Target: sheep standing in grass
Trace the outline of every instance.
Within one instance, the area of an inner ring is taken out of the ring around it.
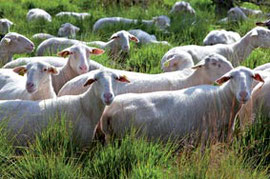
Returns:
[[[175,13],[187,13],[193,15],[195,15],[195,11],[190,4],[190,3],[183,1],[178,1],[180,2],[176,2],[173,6],[170,12],[170,13],[174,14]]]
[[[107,18],[102,18],[95,22],[94,26],[93,27],[93,32],[96,32],[102,29],[106,26],[121,24],[135,24],[139,22],[137,19],[131,19],[120,17],[105,17]],[[162,15],[161,16],[153,17],[152,20],[145,20],[139,21],[143,24],[148,25],[146,26],[151,26],[155,25],[162,30],[164,30],[170,26],[170,18],[166,16]]]
[[[0,35],[4,35],[8,33],[10,30],[10,28],[13,24],[14,23],[7,19],[0,19]]]
[[[28,64],[27,63],[27,67],[23,66],[14,68],[13,72],[9,69],[0,69],[0,100],[22,99],[25,100],[40,100],[44,99],[55,98],[56,96],[53,88],[52,83],[51,75],[55,75],[58,74],[57,69],[49,64],[42,62],[33,62]],[[21,76],[15,73],[24,74],[22,73],[27,73],[26,78],[25,76]]]
[[[147,44],[151,43],[158,44],[169,45],[170,47],[170,44],[166,41],[157,41],[156,37],[155,35],[151,35],[144,31],[140,29],[132,29],[134,30],[129,30],[128,32],[136,37],[137,37],[137,40],[138,38],[140,44]]]
[[[76,33],[79,32],[80,28],[77,27],[69,23],[64,23],[66,24],[62,24],[58,31],[58,36],[63,37],[67,37],[74,38],[76,37]]]
[[[1,39],[0,44],[0,63],[3,64],[7,63],[7,62],[11,61],[14,54],[29,53],[33,51],[34,50],[34,46],[33,42],[24,36],[20,34],[14,32],[10,32],[4,36],[5,37]]]
[[[210,54],[216,53],[221,55],[225,57],[232,62],[233,66],[237,66],[244,60],[248,57],[253,50],[260,47],[263,48],[270,48],[270,30],[260,27],[256,27],[251,30],[243,37],[238,41],[234,43],[230,44],[219,44],[211,46],[203,46],[191,45],[176,47],[169,50],[163,57],[160,64],[164,64],[173,54],[181,54],[186,62],[187,59],[193,60],[194,63],[198,63],[201,60],[206,56]],[[181,62],[177,63],[181,66]],[[181,61],[182,59],[177,59]]]
[[[38,20],[42,19],[48,22],[51,22],[52,20],[51,15],[44,10],[43,9],[35,8],[36,9],[32,9],[28,11],[27,16],[27,20],[30,21]]]
[[[58,55],[62,57],[66,57],[69,56],[66,64],[62,67],[58,69],[60,74],[52,76],[52,82],[54,89],[57,95],[63,85],[68,81],[77,76],[88,72],[89,70],[89,64],[90,64],[88,60],[90,57],[90,55],[99,55],[104,53],[104,51],[100,49],[96,48],[92,48],[82,44],[77,44],[79,45],[74,45],[58,53]]]
[[[180,139],[193,133],[201,136],[204,132],[206,140],[212,134],[218,136],[223,136],[228,133],[228,140],[230,141],[233,130],[234,121],[235,117],[242,105],[250,99],[251,87],[253,80],[263,81],[260,75],[247,68],[242,67],[238,67],[223,76],[217,80],[217,84],[224,84],[221,86],[201,85],[177,91],[172,91],[158,92],[139,94],[126,94],[117,96],[109,107],[105,108],[99,124],[107,139],[114,135],[121,137],[133,127],[139,130],[139,134],[144,134],[149,138],[156,139],[169,140]]]
[[[81,20],[85,19],[85,18],[90,16],[90,14],[88,13],[84,13],[70,12],[60,12],[56,14],[56,17],[67,17],[65,16],[70,17],[74,17],[78,19],[83,19]]]
[[[235,42],[241,39],[241,37],[237,32],[222,30],[214,30],[210,32],[209,32],[205,38],[204,37],[203,44],[206,45],[224,44],[230,44]]]
[[[36,33],[38,34],[34,34],[32,37],[33,39],[44,40],[55,37],[56,36],[50,35],[52,34],[42,33]]]
[[[120,84],[115,87],[115,94],[132,93],[143,93],[157,91],[174,90],[178,90],[184,88],[201,84],[212,84],[214,81],[233,68],[230,62],[229,62],[221,55],[214,54],[208,56],[195,66],[189,69],[182,71],[172,72],[157,74],[147,74],[132,72],[110,69],[110,70],[129,76],[131,83],[125,84]],[[84,92],[88,89],[82,86],[82,84],[87,78],[89,74],[85,74],[77,77],[71,80],[64,85],[59,92],[57,96],[70,95],[76,95]],[[93,72],[89,72],[90,74]]]
[[[127,82],[129,81],[122,75],[107,71],[98,71],[88,78],[84,83],[85,87],[92,84],[92,88],[85,93],[78,96],[66,96],[57,98],[38,101],[28,101],[18,100],[0,101],[0,122],[7,122],[6,128],[11,137],[16,137],[17,141],[16,145],[25,145],[35,139],[36,135],[40,134],[44,130],[50,122],[57,122],[57,120],[61,119],[60,115],[66,115],[65,121],[70,122],[73,136],[77,142],[87,146],[92,140],[94,129],[99,120],[104,109],[105,105],[110,105],[114,98],[114,85],[118,83]]]
[[[110,41],[106,42],[99,41],[87,42],[88,45],[92,45],[97,46],[100,48],[105,49],[109,52],[110,56],[114,58],[117,58],[121,52],[128,53],[130,49],[130,47],[129,42],[132,41],[139,43],[139,39],[135,36],[124,30],[122,30],[115,33],[111,36]]]

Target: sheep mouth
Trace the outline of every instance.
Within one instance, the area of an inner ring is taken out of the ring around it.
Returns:
[[[29,94],[30,92],[30,94],[35,92],[36,90],[36,88],[28,88],[26,89]]]
[[[110,105],[112,103],[113,99],[104,99],[104,104],[106,105]]]

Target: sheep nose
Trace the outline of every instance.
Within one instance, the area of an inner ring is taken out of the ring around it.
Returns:
[[[29,88],[33,88],[34,86],[35,85],[31,82],[27,82],[26,87]]]
[[[249,95],[248,94],[246,91],[241,91],[239,95],[242,99],[247,99],[245,98]]]
[[[80,68],[80,70],[84,71],[82,72],[87,72],[88,70],[87,66],[86,65],[82,65],[78,68]]]
[[[113,95],[110,93],[106,93],[104,94],[103,95],[106,100],[107,100],[111,99]]]
[[[129,50],[129,46],[123,46],[123,48],[125,51]]]

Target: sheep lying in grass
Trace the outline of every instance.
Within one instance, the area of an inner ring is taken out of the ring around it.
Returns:
[[[10,32],[4,36],[5,37],[1,39],[0,44],[0,63],[3,64],[7,63],[7,62],[11,61],[14,54],[29,53],[33,51],[34,50],[34,46],[33,42],[24,36],[20,34],[14,32]]]
[[[230,141],[233,130],[234,120],[242,104],[247,102],[250,98],[253,80],[263,81],[260,75],[247,68],[242,67],[238,67],[223,76],[217,80],[217,84],[224,84],[220,86],[202,85],[176,91],[170,91],[139,94],[124,94],[116,97],[110,106],[106,107],[100,120],[99,127],[105,134],[108,141],[113,134],[120,138],[133,127],[139,130],[139,134],[145,135],[149,138],[155,139],[168,140],[180,139],[186,136],[194,133],[200,136],[204,134],[205,140],[212,135],[223,136],[228,131],[228,140]]]
[[[135,36],[124,30],[122,30],[115,33],[111,36],[110,41],[106,42],[99,41],[87,42],[88,45],[94,46],[98,46],[99,48],[106,49],[111,57],[115,58],[119,56],[118,54],[121,52],[128,53],[130,49],[130,47],[129,42],[132,41],[139,43],[139,39]]]
[[[214,30],[210,32],[209,32],[205,38],[204,37],[203,44],[206,45],[224,44],[230,44],[235,42],[241,39],[241,37],[237,32],[222,30]]]
[[[140,29],[132,29],[134,30],[129,30],[128,32],[133,35],[136,36],[139,41],[140,44],[147,44],[151,43],[158,44],[169,45],[170,47],[170,44],[166,41],[157,41],[156,37],[155,35],[151,35],[144,31]]]
[[[106,26],[112,25],[123,24],[135,24],[139,22],[137,19],[131,19],[120,17],[105,17],[107,18],[102,18],[95,22],[94,26],[93,27],[93,32],[96,32],[102,29]],[[170,18],[166,16],[162,15],[161,16],[153,17],[152,20],[145,20],[139,21],[143,24],[148,25],[146,26],[151,26],[155,25],[159,28],[163,30],[164,30],[170,26]]]
[[[210,54],[216,53],[222,55],[232,62],[233,66],[237,66],[238,65],[249,56],[251,52],[255,49],[260,47],[263,48],[269,48],[270,46],[270,30],[260,27],[256,27],[251,30],[243,37],[238,41],[234,43],[230,44],[219,44],[211,46],[203,46],[191,45],[176,47],[169,50],[163,57],[160,64],[164,64],[173,54],[180,54],[182,55],[184,60],[191,59],[195,63],[197,63],[206,56]],[[181,66],[181,62],[177,63]],[[177,59],[181,61],[182,59]]]
[[[35,8],[36,9],[32,9],[28,11],[27,16],[27,20],[30,21],[38,20],[42,19],[48,22],[51,22],[52,20],[51,15],[44,10],[43,9]]]
[[[132,72],[110,69],[110,70],[129,76],[131,83],[125,85],[121,84],[115,87],[115,94],[132,93],[142,93],[155,91],[176,90],[184,88],[201,84],[212,84],[213,82],[224,74],[232,69],[231,63],[226,60],[223,56],[217,55],[209,55],[199,63],[191,68],[183,71],[172,72],[157,74],[147,74]],[[70,95],[76,95],[84,92],[88,89],[84,87],[83,88],[82,84],[88,76],[88,74],[84,74],[77,77],[71,80],[64,85],[59,92],[57,96]]]
[[[58,55],[62,57],[66,57],[69,56],[66,64],[62,67],[58,69],[60,74],[52,76],[52,81],[54,89],[57,95],[63,85],[68,81],[77,76],[88,72],[89,68],[89,63],[88,58],[89,60],[90,55],[99,55],[104,53],[104,51],[100,49],[96,48],[92,48],[82,44],[78,44],[70,47],[58,53]]]
[[[66,24],[62,24],[58,31],[58,36],[63,37],[67,37],[74,38],[76,37],[76,33],[79,32],[80,28],[77,27],[69,23],[64,23]]]
[[[37,52],[36,50],[37,56],[50,55],[56,54],[57,52],[73,45],[81,43],[85,43],[84,42],[72,39],[62,38],[53,37],[43,41],[42,44],[41,42],[37,48]]]
[[[34,34],[32,37],[33,39],[44,40],[55,37],[56,36],[50,35],[52,34],[42,33],[36,33],[38,34]]]
[[[70,17],[74,17],[78,19],[82,19],[83,20],[85,18],[90,16],[90,14],[88,13],[84,13],[70,12],[60,12],[56,14],[56,17],[67,17],[65,16]]]
[[[60,116],[65,114],[65,121],[69,122],[72,126],[72,134],[76,141],[77,142],[87,146],[92,140],[94,129],[99,120],[105,106],[110,104],[114,99],[114,85],[121,82],[128,82],[128,80],[122,75],[107,71],[98,71],[90,77],[84,82],[84,86],[88,86],[92,84],[92,88],[85,93],[78,96],[66,96],[57,98],[38,101],[28,101],[18,100],[0,101],[0,122],[7,122],[6,128],[9,133],[9,136],[16,137],[17,140],[15,144],[20,145],[25,145],[35,139],[36,135],[40,134],[46,128],[50,121],[55,122],[61,118]]]
[[[260,10],[255,10],[242,7],[238,7],[246,14],[244,15],[249,16],[262,17],[264,15],[262,11]]]
[[[42,62],[32,62],[24,66],[13,68],[14,73],[9,69],[0,69],[0,99],[3,100],[19,99],[28,100],[40,100],[44,99],[55,98],[56,96],[53,88],[52,83],[51,75],[55,75],[58,74],[58,70],[54,67],[49,64]],[[21,76],[15,73],[23,74],[26,73],[27,71],[27,76]]]
[[[187,69],[192,67],[194,64],[193,60],[190,58],[186,58],[186,55],[183,53],[179,53],[175,52],[177,53],[173,53],[167,57],[168,60],[164,63],[161,64],[161,69],[165,72],[179,71]]]
[[[10,28],[13,24],[14,23],[9,20],[4,18],[5,19],[0,19],[0,35],[4,35],[8,33],[10,30]]]
[[[173,6],[170,12],[170,13],[174,14],[175,13],[185,13],[185,14],[187,13],[193,15],[195,15],[195,11],[190,4],[190,3],[183,1],[178,1],[180,2],[176,2]]]

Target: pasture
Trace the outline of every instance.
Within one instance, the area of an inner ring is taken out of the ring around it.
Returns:
[[[72,139],[72,134],[65,121],[65,114],[55,123],[51,124],[33,143],[26,147],[14,147],[4,131],[5,124],[1,124],[0,131],[0,178],[233,178],[237,179],[248,178],[270,178],[270,123],[268,118],[258,113],[254,125],[249,125],[244,129],[240,129],[238,120],[236,124],[232,143],[226,143],[210,141],[203,151],[201,145],[193,145],[181,140],[181,143],[150,141],[144,138],[136,138],[135,131],[125,137],[105,145],[98,141],[85,148],[78,145]],[[102,41],[107,42],[112,34],[120,30],[141,29],[151,34],[155,34],[158,40],[168,41],[173,47],[192,44],[203,45],[203,39],[212,29],[224,29],[238,32],[242,37],[255,26],[255,22],[267,19],[251,17],[247,20],[239,23],[217,23],[221,18],[225,17],[226,13],[216,13],[211,0],[187,0],[196,11],[196,17],[183,14],[170,16],[169,12],[176,0],[147,0],[134,4],[130,1],[120,0],[119,5],[116,1],[106,0],[59,0],[55,1],[45,0],[0,0],[0,17],[10,19],[14,24],[10,30],[24,35],[33,41],[36,47],[42,42],[31,37],[37,33],[48,33],[56,36],[60,25],[68,22],[80,28],[75,39],[87,42],[94,41]],[[140,45],[130,41],[130,53],[123,59],[111,60],[107,53],[97,56],[91,56],[91,58],[105,66],[124,70],[155,74],[162,72],[160,62],[164,54],[172,47],[159,44]],[[104,17],[124,17],[134,19],[149,19],[161,15],[168,15],[171,19],[171,25],[166,33],[155,26],[147,26],[141,23],[128,25],[122,24],[114,26],[109,26],[96,33],[92,33],[92,27],[97,20]],[[270,62],[270,49],[258,49],[253,51],[250,55],[241,65],[251,68]],[[28,9],[39,8],[46,10],[52,17],[52,22],[41,21],[27,22],[26,16]],[[71,17],[54,17],[57,13],[63,11],[87,12],[91,15],[82,20]],[[244,3],[240,6],[261,10],[270,13],[270,7],[264,6],[259,6],[249,3]],[[35,51],[28,54],[15,55],[14,58],[35,56]]]

